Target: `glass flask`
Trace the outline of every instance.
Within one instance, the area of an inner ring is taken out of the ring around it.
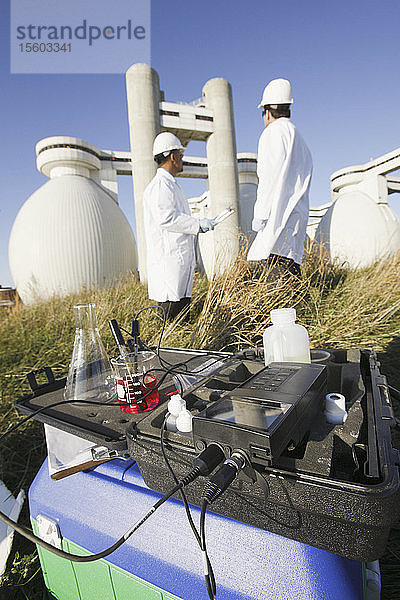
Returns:
[[[84,401],[109,402],[117,398],[109,360],[101,340],[96,320],[95,304],[87,304],[85,305],[74,305],[76,327],[75,338],[72,358],[69,369],[64,395],[65,399],[71,401],[86,400]]]

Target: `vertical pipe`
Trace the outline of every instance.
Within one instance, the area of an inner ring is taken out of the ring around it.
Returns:
[[[239,195],[240,193],[240,222],[239,224],[241,232],[246,236],[248,240],[254,239],[254,236],[251,227],[253,217],[254,207],[257,195],[258,179],[256,172],[256,166],[252,164],[243,163],[238,165]]]
[[[129,124],[135,209],[139,269],[140,279],[143,283],[147,281],[146,256],[146,249],[143,219],[143,193],[146,187],[156,173],[157,166],[153,158],[152,149],[154,138],[160,131],[160,115],[159,111],[160,93],[159,78],[157,72],[148,65],[139,63],[130,66],[126,74],[126,81]]]
[[[208,81],[203,88],[203,95],[206,106],[213,110],[214,131],[207,140],[208,178],[210,197],[209,215],[215,216],[230,205],[237,211],[230,217],[216,227],[213,238],[214,244],[214,273],[219,274],[232,264],[237,255],[239,247],[239,226],[240,218],[238,174],[233,109],[232,90],[230,84],[222,78],[215,78]]]

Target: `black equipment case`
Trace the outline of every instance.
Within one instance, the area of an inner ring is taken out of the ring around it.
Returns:
[[[211,510],[237,520],[346,557],[367,562],[377,559],[383,554],[391,526],[397,521],[400,513],[399,451],[393,448],[390,428],[396,424],[391,404],[386,378],[380,374],[376,356],[371,350],[329,350],[330,356],[326,363],[326,387],[321,388],[319,406],[315,416],[301,440],[291,444],[278,457],[245,468],[224,494],[212,505]],[[152,411],[138,415],[126,415],[116,406],[93,407],[70,405],[49,406],[61,400],[65,380],[54,381],[50,375],[48,384],[39,385],[31,374],[32,393],[19,399],[15,404],[21,412],[31,415],[43,407],[33,418],[97,443],[102,456],[118,456],[136,459],[146,485],[165,494],[174,484],[162,455],[160,441],[162,427],[167,410],[168,395],[175,388],[170,378],[160,390],[160,404]],[[191,371],[197,371],[196,378],[184,394],[189,410],[195,415],[220,398],[221,394],[234,389],[265,367],[261,351],[250,350],[235,354],[176,349],[162,349],[161,357],[171,363],[179,363],[191,358]],[[178,478],[187,474],[192,466],[192,458],[205,447],[201,440],[165,431],[164,436],[166,454]],[[325,392],[342,393],[345,397],[348,417],[343,425],[328,425],[323,412]],[[205,480],[200,478],[186,488],[187,497],[192,504],[199,505]],[[233,448],[223,443],[226,456]]]

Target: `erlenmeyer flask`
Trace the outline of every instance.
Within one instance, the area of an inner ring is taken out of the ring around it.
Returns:
[[[100,402],[107,402],[112,401],[116,394],[109,360],[102,343],[96,321],[95,304],[74,305],[76,329],[73,353],[64,394],[65,399],[70,401],[89,400]]]

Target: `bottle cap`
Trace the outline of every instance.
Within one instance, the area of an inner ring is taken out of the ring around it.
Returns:
[[[274,309],[270,311],[271,320],[273,324],[278,324],[292,322],[296,321],[296,310],[293,308],[285,308],[281,309]]]
[[[174,394],[176,395],[172,395],[168,403],[168,412],[176,417],[179,415],[182,410],[186,408],[186,403],[184,399],[179,395],[181,394]]]

